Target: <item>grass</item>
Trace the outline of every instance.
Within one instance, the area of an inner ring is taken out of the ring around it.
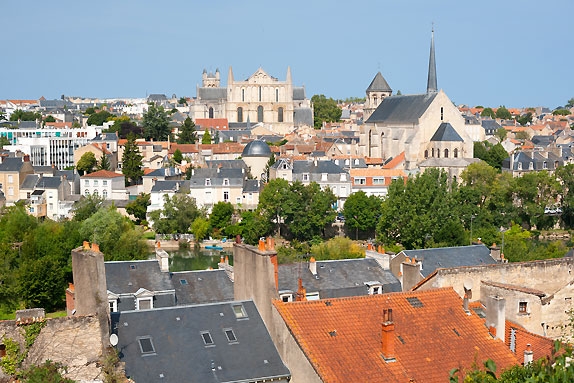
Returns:
[[[47,313],[46,316],[48,318],[52,318],[65,317],[67,314],[66,310],[61,310],[63,311],[58,311],[50,313]],[[11,312],[9,313],[1,311],[0,312],[0,320],[14,320],[15,318],[15,312]]]
[[[146,239],[151,240],[155,240],[155,232],[151,231],[150,231],[143,233],[143,238]]]

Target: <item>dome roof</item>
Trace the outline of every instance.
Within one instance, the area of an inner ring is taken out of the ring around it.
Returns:
[[[271,157],[271,151],[267,143],[260,140],[254,140],[246,145],[242,153],[242,157]]]

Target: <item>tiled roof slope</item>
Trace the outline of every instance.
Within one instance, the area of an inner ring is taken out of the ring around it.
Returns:
[[[324,382],[413,382],[422,383],[447,382],[452,368],[470,368],[475,360],[481,361],[491,358],[501,370],[519,362],[503,342],[492,337],[479,316],[475,314],[467,315],[462,308],[462,300],[451,287],[417,292],[407,292],[313,301],[285,303],[274,300],[275,306],[308,359]],[[396,362],[387,362],[382,357],[382,310],[393,309],[393,319],[395,326],[394,344]],[[422,303],[422,307],[414,307],[406,298],[416,298]]]
[[[545,357],[549,357],[552,355],[552,351],[554,347],[554,343],[551,339],[529,332],[521,326],[506,320],[505,325],[505,342],[515,354],[518,360],[523,360],[524,356],[524,352],[530,343],[534,360],[537,360]]]

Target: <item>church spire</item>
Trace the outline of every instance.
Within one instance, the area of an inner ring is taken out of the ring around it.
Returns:
[[[434,36],[434,25],[432,29],[430,53],[428,77],[427,86],[427,93],[438,92],[437,84],[436,65],[435,59]]]
[[[232,68],[233,67],[229,66],[228,78],[227,81],[228,85],[231,85],[233,82],[233,75]]]
[[[287,71],[286,77],[286,81],[287,83],[291,83],[292,81],[291,75],[291,71],[290,66],[288,66]]]

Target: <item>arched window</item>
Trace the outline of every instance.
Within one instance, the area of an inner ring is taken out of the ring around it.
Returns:
[[[440,149],[437,149],[436,153],[437,151],[437,158],[440,158]]]
[[[283,122],[284,118],[284,111],[283,107],[279,107],[278,110],[278,122]]]
[[[444,153],[444,157],[447,158],[448,158],[449,153],[448,149],[445,149]]]
[[[275,91],[276,98],[276,102],[280,101],[279,100],[279,90],[280,89],[276,88],[276,93]]]
[[[209,110],[208,114],[208,118],[213,119],[214,117],[214,112],[213,107],[210,107]]]
[[[242,102],[246,101],[245,100],[245,90],[243,87],[241,90],[241,94]]]
[[[457,177],[455,176],[453,176],[453,183],[456,184],[457,184]]]
[[[237,121],[239,122],[243,122],[243,109],[242,107],[238,107],[237,110]]]
[[[263,108],[261,105],[257,107],[257,121],[259,122],[263,122]]]
[[[368,148],[369,153],[369,157],[373,156],[372,155],[373,136],[373,131],[371,130],[369,130],[369,135],[368,139],[369,143]]]
[[[445,108],[441,107],[441,121],[445,120],[444,119],[444,109]]]
[[[259,101],[262,101],[262,87],[259,87]]]
[[[375,108],[377,105],[377,97],[375,94],[373,97],[374,103],[373,101]]]
[[[435,155],[435,151],[433,147],[431,152],[432,154],[433,159]]]
[[[425,150],[424,155],[425,158],[428,158],[428,150]]]
[[[103,191],[102,195],[104,199],[107,199],[107,190],[103,190]]]
[[[456,147],[454,150],[453,156],[454,154],[454,158],[458,158],[458,150]]]

